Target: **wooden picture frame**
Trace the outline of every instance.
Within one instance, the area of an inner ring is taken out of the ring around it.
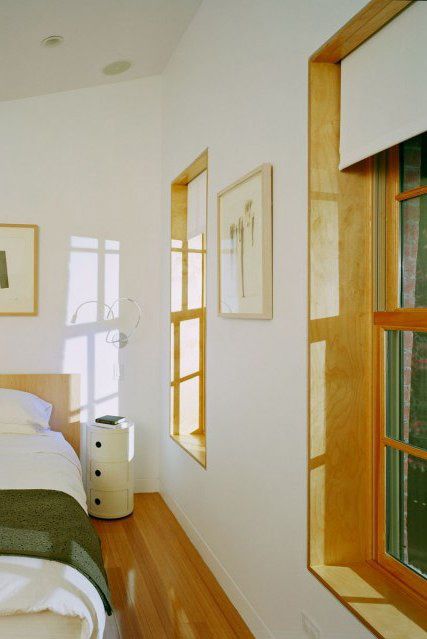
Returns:
[[[218,193],[217,198],[218,264],[218,315],[225,318],[248,319],[272,319],[272,165],[266,163],[258,167]]]
[[[38,265],[39,243],[39,229],[37,225],[23,224],[0,224],[0,316],[36,316],[38,312]]]

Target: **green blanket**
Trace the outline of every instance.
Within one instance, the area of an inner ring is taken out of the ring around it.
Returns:
[[[0,490],[0,555],[12,555],[36,557],[56,561],[71,566],[87,577],[97,589],[103,601],[106,612],[110,615],[112,611],[107,578],[103,564],[100,541],[85,511],[73,497],[61,491],[36,489],[25,490]]]

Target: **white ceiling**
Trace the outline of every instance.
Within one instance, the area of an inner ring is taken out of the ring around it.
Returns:
[[[109,83],[129,80],[161,73],[202,0],[0,0],[0,100],[8,100]],[[101,70],[108,64],[118,59],[130,59],[133,64],[127,72],[117,76],[105,76]],[[65,38],[62,45],[53,48],[41,47],[41,40],[50,35],[61,35]]]

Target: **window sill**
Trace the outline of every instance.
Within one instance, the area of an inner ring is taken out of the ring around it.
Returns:
[[[374,564],[366,562],[359,564],[309,566],[309,570],[379,639],[427,639],[427,608],[416,595],[412,595],[395,579],[387,574]]]
[[[206,469],[206,437],[205,432],[201,434],[173,435],[170,435],[171,439],[173,440],[182,448],[202,466]]]

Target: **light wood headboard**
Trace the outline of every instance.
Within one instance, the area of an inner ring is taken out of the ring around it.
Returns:
[[[28,392],[38,396],[53,405],[53,409],[50,424],[51,430],[62,432],[65,438],[73,447],[78,455],[80,451],[80,376],[76,374],[0,374],[0,388],[6,388]]]

